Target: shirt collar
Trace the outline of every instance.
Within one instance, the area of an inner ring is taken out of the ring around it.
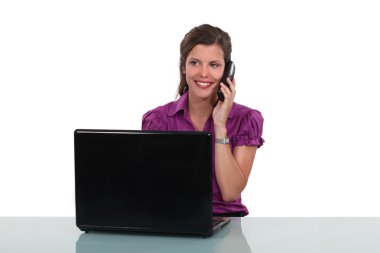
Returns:
[[[188,108],[187,106],[188,104],[188,92],[186,92],[177,100],[173,102],[173,106],[169,109],[168,115],[171,116],[175,115],[176,114],[180,111],[182,111],[187,112]]]
[[[177,100],[173,102],[173,106],[169,109],[168,115],[171,116],[173,116],[179,112],[182,111],[187,113],[188,111],[188,91],[187,91]],[[228,118],[233,118],[233,117],[235,113],[234,107],[235,109],[235,102],[228,116]]]

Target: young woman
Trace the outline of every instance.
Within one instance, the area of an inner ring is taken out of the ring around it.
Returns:
[[[226,63],[230,61],[232,49],[230,35],[217,27],[206,24],[194,28],[187,33],[180,44],[180,83],[178,89],[179,99],[149,111],[143,115],[142,130],[185,131],[206,131],[212,133],[214,142],[213,175],[213,212],[215,216],[244,216],[248,214],[248,210],[242,203],[240,196],[246,185],[251,171],[257,148],[265,142],[262,138],[263,119],[260,112],[234,102],[235,94],[235,80],[228,80],[229,88],[224,84],[220,83]],[[216,92],[219,85],[225,98],[223,102],[218,99]]]

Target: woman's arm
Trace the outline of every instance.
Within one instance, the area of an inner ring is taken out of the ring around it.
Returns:
[[[229,145],[216,143],[215,146],[215,168],[216,178],[224,201],[229,202],[238,198],[245,187],[247,183],[255,157],[257,146],[236,146],[232,152]],[[228,80],[230,86],[230,90],[223,83],[221,89],[225,98],[224,102],[219,101],[213,112],[215,138],[218,139],[226,138],[228,135],[226,127],[227,118],[232,108],[234,98],[236,93],[235,86],[235,81]]]
[[[234,200],[238,198],[245,187],[246,187],[251,170],[254,160],[257,148],[257,146],[236,146],[232,153],[229,144],[215,144],[215,171],[218,184],[224,201],[229,202]],[[215,136],[218,136],[217,132]]]

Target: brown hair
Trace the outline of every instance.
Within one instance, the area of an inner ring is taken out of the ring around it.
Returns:
[[[230,61],[231,57],[232,48],[231,39],[229,35],[218,27],[215,27],[208,24],[203,24],[192,29],[185,35],[180,45],[180,62],[179,66],[180,76],[180,81],[177,92],[177,95],[182,96],[188,88],[188,85],[186,81],[186,77],[183,71],[185,67],[186,60],[190,52],[196,45],[200,44],[205,45],[209,45],[216,44],[220,46],[224,53],[224,58],[225,62]]]

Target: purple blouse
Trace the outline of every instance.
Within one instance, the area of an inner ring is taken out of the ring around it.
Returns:
[[[263,128],[263,118],[260,112],[242,105],[234,103],[227,120],[226,126],[228,138],[230,139],[230,147],[232,151],[235,146],[247,145],[248,146],[259,146],[263,145],[264,141],[261,137]],[[142,126],[142,130],[180,131],[196,131],[192,123],[188,113],[188,93],[185,93],[177,100],[149,111],[143,115]],[[223,213],[240,212],[247,216],[248,212],[246,206],[242,204],[241,197],[231,202],[224,202],[215,175],[215,152],[213,148],[213,159],[212,163],[213,179],[213,213]],[[213,120],[211,115],[204,127],[204,131],[211,133],[214,142],[215,137]]]

